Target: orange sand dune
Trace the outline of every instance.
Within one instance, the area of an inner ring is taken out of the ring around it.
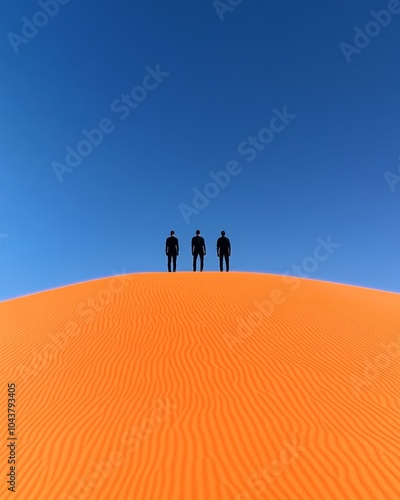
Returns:
[[[45,499],[393,499],[400,499],[400,295],[335,284],[277,276],[243,273],[190,273],[183,272],[128,275],[79,284],[0,303],[1,353],[1,472],[0,498]],[[7,416],[7,384],[15,383],[14,399],[16,405],[15,436],[10,439]],[[6,474],[10,472],[9,455],[16,451],[16,494],[9,492]]]

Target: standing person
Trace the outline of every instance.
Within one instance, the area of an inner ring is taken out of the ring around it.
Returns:
[[[176,265],[177,257],[179,254],[179,244],[178,239],[174,236],[175,232],[171,230],[170,235],[171,236],[166,239],[166,254],[168,258],[168,272],[171,272],[171,259],[173,263],[173,270],[175,273],[176,269]]]
[[[225,235],[225,231],[221,231],[221,236],[217,241],[217,254],[219,258],[220,262],[220,270],[222,273],[223,269],[223,259],[225,259],[226,270],[228,273],[229,269],[229,258],[231,254],[231,246],[230,241]]]
[[[197,258],[199,255],[200,259],[200,271],[203,271],[204,259],[205,254],[206,256],[206,248],[204,238],[200,236],[200,231],[196,229],[196,236],[192,238],[192,243],[191,248],[192,246],[193,264],[193,271],[196,271],[196,264]]]

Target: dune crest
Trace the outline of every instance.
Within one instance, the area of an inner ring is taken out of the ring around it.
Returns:
[[[7,408],[7,384],[15,383],[16,427],[16,499],[252,499],[260,498],[297,499],[400,498],[400,341],[400,294],[294,278],[248,273],[180,272],[127,275],[87,282],[0,303],[1,372],[1,407]],[[8,471],[9,448],[0,447],[0,464]],[[0,431],[3,443],[10,437],[5,416]],[[0,498],[11,496],[3,480]]]

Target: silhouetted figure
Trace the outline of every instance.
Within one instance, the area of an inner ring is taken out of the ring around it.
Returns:
[[[217,241],[217,255],[219,256],[220,266],[220,270],[222,273],[223,269],[223,259],[225,259],[226,271],[229,271],[229,258],[231,254],[231,248],[230,241],[225,235],[225,231],[221,231],[221,236]]]
[[[177,257],[179,254],[179,244],[178,240],[174,235],[174,231],[171,231],[170,234],[171,236],[166,239],[166,254],[168,258],[168,272],[171,272],[171,259],[173,263],[173,270],[175,273],[176,269],[176,265]]]
[[[200,236],[200,231],[196,229],[196,236],[192,238],[192,243],[193,267],[193,271],[196,271],[196,266],[197,258],[199,255],[200,259],[200,271],[203,271],[204,261],[204,257],[206,254],[206,250],[204,238]]]

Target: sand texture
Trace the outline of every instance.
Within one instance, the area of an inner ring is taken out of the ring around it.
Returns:
[[[77,284],[0,303],[1,472],[0,498],[37,499],[197,499],[400,499],[400,295],[356,287],[279,276],[246,273],[182,272],[126,275]],[[15,383],[16,417],[16,494],[7,491],[8,456],[7,383]]]

